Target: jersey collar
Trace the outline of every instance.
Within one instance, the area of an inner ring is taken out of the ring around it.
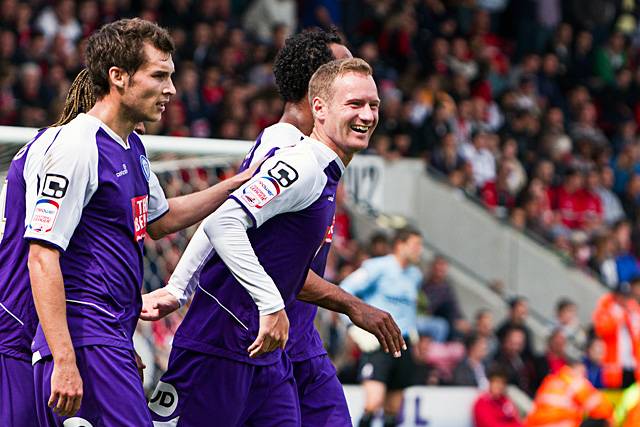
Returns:
[[[118,144],[125,149],[130,149],[130,145],[128,141],[124,141],[119,135],[98,118],[94,116],[83,113],[79,114],[84,116],[93,121],[99,124],[102,129]]]

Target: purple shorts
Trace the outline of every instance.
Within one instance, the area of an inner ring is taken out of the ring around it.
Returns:
[[[133,352],[127,349],[105,346],[88,346],[75,349],[77,363],[83,382],[83,397],[80,409],[73,417],[60,417],[47,405],[51,390],[51,376],[54,364],[51,356],[44,357],[34,365],[34,381],[36,389],[36,401],[38,421],[41,427],[52,427],[57,426],[72,427],[129,427],[134,426],[149,427],[153,425],[146,404],[143,387],[138,374]]]
[[[234,426],[297,427],[301,425],[297,394],[290,361],[285,355],[277,364],[262,366],[253,365],[233,360],[173,347],[170,357],[168,371],[163,375],[152,396],[149,404],[155,427],[166,426],[208,427],[214,425]]]
[[[336,370],[326,354],[303,361],[293,363],[293,370],[298,392],[300,403],[302,426],[307,427],[318,427],[322,426],[349,427],[353,426],[343,389],[336,375]]]
[[[33,370],[30,362],[2,354],[0,354],[0,424],[9,426],[20,427],[39,427],[35,413],[35,398],[33,382]]]

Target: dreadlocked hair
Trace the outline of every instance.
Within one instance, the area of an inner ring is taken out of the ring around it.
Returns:
[[[84,68],[76,77],[71,85],[64,104],[63,110],[57,122],[52,125],[52,127],[61,126],[66,124],[73,120],[78,114],[87,112],[93,107],[96,101],[93,88],[93,84],[90,77],[88,69]]]

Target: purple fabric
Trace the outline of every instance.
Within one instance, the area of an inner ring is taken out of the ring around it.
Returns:
[[[294,362],[300,362],[321,355],[326,354],[321,338],[315,327],[314,322],[318,306],[301,301],[295,300],[286,309],[287,315],[290,321],[290,326],[289,339],[287,343],[286,352],[290,359]],[[330,238],[328,235],[322,247],[311,263],[311,269],[322,278],[324,274],[328,255],[331,244]]]
[[[139,377],[133,353],[129,350],[120,348],[103,346],[87,346],[76,350],[76,360],[83,382],[83,398],[79,412],[72,418],[76,418],[77,424],[66,422],[74,426],[90,427],[87,422],[93,427],[131,427],[152,427],[152,421],[147,408],[142,383]],[[36,389],[36,404],[39,427],[61,427],[68,417],[61,417],[54,413],[47,405],[51,390],[51,376],[53,368],[53,359],[49,356],[35,363],[33,369],[34,381]]]
[[[292,364],[300,402],[302,425],[306,427],[319,427],[323,426],[342,427],[351,427],[352,423],[342,385],[337,378],[335,369],[327,355],[323,355]]]
[[[196,292],[189,310],[176,334],[173,346],[233,359],[246,363],[260,365],[272,365],[282,357],[279,350],[254,358],[249,358],[247,350],[257,335],[259,327],[259,314],[256,306],[248,293],[235,279],[218,255],[214,255],[204,266],[200,275],[200,288]],[[307,208],[300,211],[281,214],[265,222],[259,229],[251,228],[247,233],[252,246],[261,264],[276,284],[287,307],[292,304],[303,285],[314,256],[332,224],[335,208],[334,196],[341,173],[340,167],[333,161],[325,170],[327,183],[321,195]],[[302,324],[301,319],[289,319],[292,325]]]
[[[109,136],[104,130],[100,129],[96,135],[99,159],[98,188],[85,208],[67,249],[61,256],[60,263],[65,283],[68,323],[73,343],[76,348],[88,345],[106,345],[132,349],[133,334],[141,307],[141,291],[143,271],[143,239],[137,239],[134,223],[134,200],[149,195],[149,183],[141,165],[141,156],[145,155],[144,147],[135,132],[129,136],[130,149],[126,150]],[[50,354],[44,335],[39,326],[32,348],[43,356]],[[116,175],[125,163],[130,173],[120,176]]]
[[[38,423],[35,415],[35,400],[33,382],[33,374],[30,362],[0,354],[0,424],[8,426],[21,427],[38,427]]]
[[[149,406],[154,421],[166,422],[179,417],[178,426],[207,427],[214,425],[237,426],[274,426],[291,427],[300,426],[299,406],[291,363],[284,355],[274,364],[267,366],[256,366],[228,359],[173,347],[168,370],[163,376],[151,398]]]
[[[44,130],[36,135],[32,142],[26,146],[16,155],[9,168],[7,176],[7,197],[6,201],[7,213],[4,235],[0,242],[0,300],[0,353],[19,358],[27,362],[31,361],[31,345],[38,321],[32,298],[27,263],[29,245],[23,238],[25,228],[26,202],[25,198],[26,184],[24,180],[24,169],[31,145],[36,140],[43,134]],[[0,216],[5,214],[1,211]]]

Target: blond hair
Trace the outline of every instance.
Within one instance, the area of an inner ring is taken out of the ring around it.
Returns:
[[[365,60],[358,58],[346,58],[332,61],[324,64],[318,68],[312,76],[309,82],[308,91],[309,102],[312,103],[314,98],[318,97],[326,101],[331,100],[332,96],[331,89],[335,80],[340,76],[349,73],[355,73],[367,76],[372,76],[373,72],[371,67]]]

